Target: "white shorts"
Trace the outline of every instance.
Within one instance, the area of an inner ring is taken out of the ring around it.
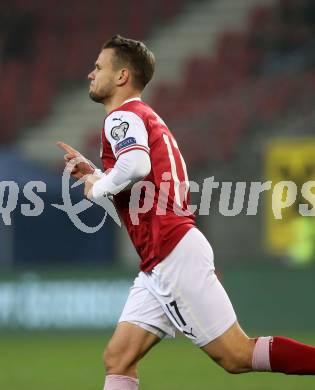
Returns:
[[[127,321],[138,325],[161,338],[168,337],[174,337],[177,329],[193,341],[199,347],[204,346],[224,333],[237,319],[231,303],[224,289],[216,276],[213,260],[213,252],[209,243],[200,231],[196,228],[192,228],[185,235],[169,255],[149,272],[140,272],[135,280],[120,318],[119,322]]]

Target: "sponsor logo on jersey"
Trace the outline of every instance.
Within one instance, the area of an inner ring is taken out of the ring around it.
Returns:
[[[129,123],[127,122],[123,122],[118,126],[113,127],[111,131],[111,135],[114,140],[118,141],[122,139],[126,136],[127,131],[129,127]]]
[[[136,144],[136,139],[133,137],[129,137],[124,140],[119,142],[115,147],[115,153],[119,152],[122,149],[130,146],[131,145]]]

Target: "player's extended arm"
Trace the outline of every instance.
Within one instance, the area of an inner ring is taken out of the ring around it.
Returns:
[[[133,184],[145,178],[151,172],[151,161],[148,153],[142,150],[132,150],[119,156],[113,169],[107,174],[104,173],[100,175],[99,172],[88,176],[85,185],[85,195],[90,199],[98,199],[104,195],[114,195],[128,188]]]
[[[95,173],[95,168],[93,167],[91,162],[85,158],[82,154],[67,144],[59,141],[57,144],[62,150],[66,152],[64,156],[65,163],[67,164],[67,169],[69,169],[71,174],[74,178],[79,179],[87,175]]]

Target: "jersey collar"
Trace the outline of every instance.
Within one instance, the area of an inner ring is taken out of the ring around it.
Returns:
[[[128,103],[132,101],[141,101],[141,98],[139,97],[133,97],[135,98],[126,99],[128,100],[124,101],[121,105]]]
[[[119,107],[121,107],[125,104],[133,101],[142,101],[141,98],[142,97],[136,97],[128,99],[122,103]],[[117,108],[111,111],[107,114],[106,115],[105,119],[113,112],[117,110]]]

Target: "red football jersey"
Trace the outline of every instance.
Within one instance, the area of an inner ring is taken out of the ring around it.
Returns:
[[[195,225],[195,216],[188,210],[187,205],[189,201],[189,186],[185,163],[172,134],[160,117],[146,104],[136,97],[127,101],[108,115],[105,119],[102,135],[102,144],[101,157],[103,165],[105,171],[113,167],[120,154],[136,149],[143,150],[150,154],[151,166],[151,172],[143,181],[135,184],[131,190],[123,191],[114,196],[115,206],[127,229],[130,237],[141,259],[140,267],[142,271],[149,271],[166,257],[189,229]],[[136,207],[130,203],[130,197],[134,190],[139,195]],[[137,212],[144,204],[145,196],[151,207],[145,212]],[[149,181],[150,186],[144,184]]]

